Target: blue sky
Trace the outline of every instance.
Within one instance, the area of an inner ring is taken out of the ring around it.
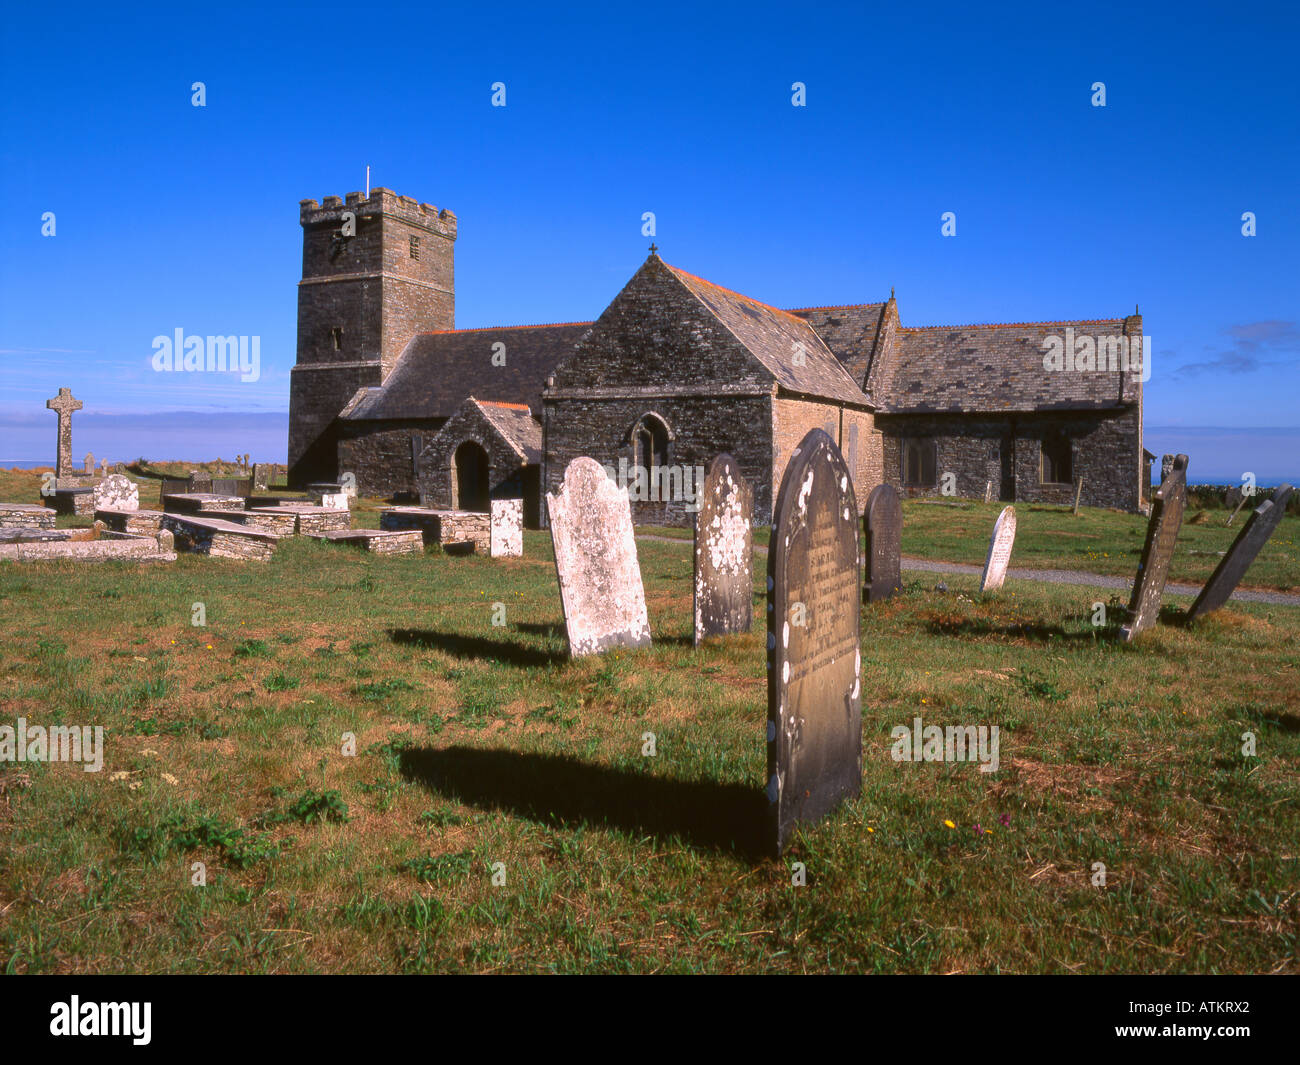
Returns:
[[[24,6],[6,14],[0,75],[0,189],[8,209],[0,215],[0,460],[47,457],[55,424],[43,401],[67,384],[87,406],[74,420],[74,446],[128,459],[166,447],[193,459],[282,448],[302,250],[297,201],[361,189],[368,163],[373,183],[457,212],[457,324],[464,327],[595,318],[646,256],[641,213],[654,211],[661,254],[673,264],[782,307],[879,301],[895,286],[904,325],[1122,316],[1139,302],[1156,351],[1145,416],[1156,452],[1184,445],[1197,465],[1300,473],[1300,194],[1300,93],[1294,73],[1300,18],[1292,6],[966,5],[806,6],[746,4],[627,7],[401,6],[138,5],[106,16],[102,5]],[[261,379],[154,373],[151,339],[175,331],[261,337]],[[194,419],[190,431],[140,418],[149,411],[265,414],[261,437],[250,420]],[[940,236],[942,212],[956,212],[957,236]],[[507,107],[491,107],[491,84],[506,83]],[[790,106],[793,82],[805,82],[807,107]],[[1257,237],[1240,234],[1244,211],[1256,213]],[[206,107],[191,106],[192,82],[205,82]],[[1107,107],[1090,105],[1095,81],[1105,82]],[[45,211],[55,211],[56,236],[40,235]],[[1232,431],[1207,448],[1203,427]]]

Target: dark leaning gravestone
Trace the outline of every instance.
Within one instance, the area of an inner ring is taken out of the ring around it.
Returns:
[[[752,489],[741,476],[735,460],[728,454],[721,454],[711,462],[697,497],[699,502],[694,541],[694,643],[698,646],[705,637],[749,632],[752,625],[753,584],[752,549]]]
[[[768,839],[778,854],[784,849],[796,823],[816,821],[844,800],[860,794],[862,745],[861,733],[860,570],[856,501],[848,469],[833,439],[817,428],[805,436],[790,458],[778,495],[768,559]]]
[[[596,460],[581,456],[569,463],[559,492],[547,495],[548,515],[570,653],[575,657],[601,652],[614,647],[642,647],[651,643],[643,586],[637,558],[628,492],[616,486]]]
[[[1128,622],[1120,630],[1120,639],[1129,643],[1141,632],[1155,623],[1159,614],[1160,604],[1186,505],[1186,471],[1189,457],[1181,453],[1175,459],[1154,496],[1147,532],[1128,610]]]
[[[1192,620],[1214,611],[1224,605],[1264,545],[1271,537],[1285,513],[1293,488],[1287,483],[1276,489],[1271,498],[1255,509],[1189,610],[1186,619]]]
[[[866,580],[863,589],[863,602],[873,603],[889,598],[901,591],[901,532],[902,518],[901,505],[897,491],[890,485],[882,484],[873,489],[868,498],[864,515],[865,539]]]

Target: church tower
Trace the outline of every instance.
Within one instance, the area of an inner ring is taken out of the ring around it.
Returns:
[[[288,460],[290,485],[338,478],[335,419],[359,388],[382,385],[408,342],[416,333],[454,329],[454,245],[458,225],[455,214],[376,187],[367,198],[358,193],[300,202],[300,223],[303,229],[303,267],[298,289],[297,359],[291,375]]]

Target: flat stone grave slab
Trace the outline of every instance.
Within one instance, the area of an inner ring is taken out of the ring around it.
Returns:
[[[1187,615],[1190,621],[1220,608],[1226,603],[1262,548],[1272,536],[1285,513],[1294,488],[1289,484],[1283,484],[1277,488],[1272,497],[1254,510],[1194,602]]]
[[[860,794],[862,758],[860,616],[861,576],[856,502],[850,473],[835,442],[821,428],[810,431],[791,455],[778,493],[768,557],[768,684],[767,757],[768,841],[777,854],[783,852],[798,822],[816,822],[845,800]]]
[[[492,557],[520,557],[523,553],[523,499],[501,499],[490,501],[490,553]]]
[[[419,529],[402,530],[354,529],[345,531],[334,531],[318,534],[317,539],[324,541],[352,546],[373,554],[422,554],[424,550],[424,542],[422,533]]]
[[[163,520],[164,528],[173,533],[177,550],[242,560],[270,561],[279,538],[273,534],[247,528],[233,522],[184,514],[166,513]]]
[[[488,513],[400,506],[381,510],[381,528],[388,530],[418,529],[423,533],[425,544],[440,544],[448,554],[471,553],[487,555],[491,552],[490,517]]]
[[[221,495],[205,492],[168,494],[163,497],[164,511],[170,513],[198,515],[201,510],[216,511],[233,511],[245,509],[245,501],[243,497]]]
[[[1120,630],[1120,640],[1130,643],[1139,633],[1155,624],[1158,619],[1161,601],[1186,505],[1186,471],[1189,457],[1180,453],[1174,459],[1158,490],[1153,495],[1152,510],[1128,609],[1128,621]]]
[[[694,536],[693,596],[694,642],[697,646],[707,637],[743,633],[751,630],[753,606],[752,489],[742,476],[735,459],[728,454],[720,454],[710,463],[698,495],[699,505]]]
[[[570,654],[575,657],[599,653],[617,647],[639,647],[651,645],[651,637],[636,549],[628,493],[614,484],[600,464],[586,456],[570,461],[558,493],[547,495],[548,515]]]
[[[25,527],[49,529],[54,528],[56,515],[55,509],[35,504],[0,503],[0,528],[21,528]]]
[[[163,512],[147,510],[121,510],[110,508],[96,508],[95,519],[113,531],[143,535],[156,535],[162,528]]]
[[[249,513],[267,513],[281,515],[290,514],[294,516],[294,533],[301,535],[318,535],[325,532],[336,531],[345,531],[351,529],[352,519],[350,511],[326,508],[304,503],[287,503],[279,506],[266,508],[250,508]]]
[[[979,592],[983,593],[997,591],[1003,586],[1016,535],[1016,514],[1013,506],[1007,506],[1000,514],[995,523],[985,564],[982,574]]]
[[[873,489],[869,495],[864,513],[866,577],[863,589],[863,601],[869,603],[880,602],[893,596],[901,590],[901,536],[902,516],[901,503],[896,489],[889,485],[882,484]]]
[[[229,521],[251,529],[271,533],[282,538],[294,536],[298,521],[298,515],[292,512],[279,512],[275,507],[258,510],[237,510],[231,511],[201,510],[197,516]]]
[[[246,507],[250,510],[289,505],[314,505],[310,499],[300,496],[282,495],[251,495],[247,498]]]
[[[162,530],[155,537],[126,534],[95,528],[68,530],[34,529],[0,529],[0,561],[30,562],[43,561],[103,562],[108,561],[149,562],[170,562],[176,559],[171,533]]]

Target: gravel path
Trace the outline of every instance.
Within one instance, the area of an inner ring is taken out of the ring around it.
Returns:
[[[1113,589],[1129,593],[1133,584],[1129,579],[1074,570],[1008,568],[1007,578]],[[902,570],[960,574],[979,576],[983,568],[975,565],[941,562],[903,557],[901,561]],[[1231,596],[1233,600],[1300,607],[1300,595],[1288,593],[1238,588]],[[1201,585],[1170,581],[1165,588],[1166,594],[1193,597],[1199,594]],[[638,533],[636,539],[679,544],[690,546],[691,540]],[[767,554],[767,549],[759,544],[753,548],[757,554]]]

